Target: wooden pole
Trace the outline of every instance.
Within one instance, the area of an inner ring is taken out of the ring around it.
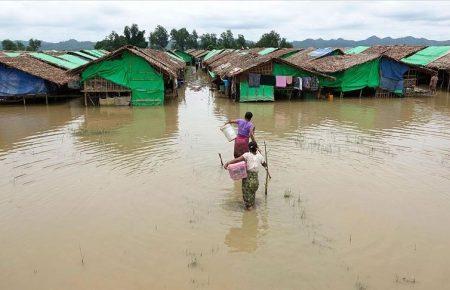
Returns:
[[[360,89],[359,98],[363,97],[362,96],[362,89]]]
[[[84,104],[86,108],[87,106],[87,94],[88,93],[84,92]]]
[[[340,98],[343,98],[343,92],[341,90],[340,94]]]
[[[46,105],[48,105],[48,96],[49,95],[45,94]]]
[[[266,142],[264,141],[265,158],[266,164],[266,171],[265,188],[265,195],[267,195],[268,187],[268,180],[270,175],[268,166],[268,162],[267,151]]]
[[[320,85],[319,88],[317,96],[317,99],[320,99],[321,95],[321,91],[322,87]]]
[[[223,160],[221,154],[222,153],[218,153],[220,160],[222,168],[224,165]]]
[[[450,89],[450,71],[447,72],[448,77],[448,81],[447,90],[448,92]]]
[[[23,105],[25,106],[26,105],[25,94],[23,97]]]

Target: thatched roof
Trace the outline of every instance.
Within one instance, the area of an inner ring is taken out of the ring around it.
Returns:
[[[238,75],[258,66],[263,65],[267,63],[272,61],[286,64],[291,66],[308,72],[315,75],[320,75],[326,77],[330,77],[326,75],[319,72],[316,72],[304,67],[298,66],[294,64],[290,63],[285,60],[279,57],[283,55],[292,51],[292,49],[280,49],[274,52],[264,55],[260,55],[256,52],[259,50],[245,50],[235,51],[228,54],[224,56],[220,59],[210,64],[210,69],[216,74],[221,77],[232,77]]]
[[[22,55],[15,57],[0,57],[0,64],[22,71],[26,73],[43,79],[58,85],[63,85],[67,84],[70,78],[67,75],[65,70],[56,67],[34,58],[28,55]]]
[[[222,58],[228,55],[236,52],[236,50],[232,49],[227,49],[223,51],[222,52],[215,55],[207,60],[203,62],[208,66]]]
[[[201,57],[205,55],[209,52],[208,50],[198,49],[200,50],[196,49],[190,49],[185,51],[187,53],[193,57],[197,58]]]
[[[364,54],[378,54],[383,55],[389,57],[398,61],[415,53],[425,48],[426,46],[399,45],[398,45],[378,45],[370,47],[362,52]]]
[[[339,55],[325,57],[321,58],[308,62],[307,67],[313,70],[324,73],[333,73],[346,70],[354,66],[365,63],[380,57],[380,55],[376,54],[364,54],[363,53],[359,54]]]
[[[152,49],[149,48],[143,49],[130,45],[126,45],[104,56],[79,67],[69,71],[68,74],[77,74],[84,70],[87,67],[93,64],[106,60],[113,59],[119,56],[126,51],[141,57],[149,63],[153,67],[158,71],[166,76],[176,78],[178,74],[179,69],[184,68],[185,64],[181,66],[181,62],[176,60],[165,54],[165,52]]]
[[[435,69],[440,70],[438,69],[450,71],[450,53],[449,53],[445,55],[432,62],[427,65],[427,68]]]

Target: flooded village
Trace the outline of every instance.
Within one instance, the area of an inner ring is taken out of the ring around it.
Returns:
[[[98,49],[23,51],[0,50],[0,289],[393,289],[447,289],[449,283],[450,255],[450,122],[450,45],[384,45],[341,47],[269,47],[161,49],[125,44],[114,50]],[[221,130],[226,121],[243,119],[247,112],[252,112],[256,140],[270,170],[271,179],[261,168],[254,207],[248,211],[243,204],[243,186],[239,180],[232,180],[223,163],[233,159],[234,141],[228,142]]]

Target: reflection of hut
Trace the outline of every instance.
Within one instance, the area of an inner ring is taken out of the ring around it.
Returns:
[[[37,97],[45,97],[48,102],[47,95],[55,96],[68,91],[68,85],[69,79],[63,69],[51,65],[27,55],[21,55],[16,57],[0,57],[0,97],[5,100],[21,100],[25,103],[26,98]]]
[[[208,68],[212,73],[211,75],[220,88],[228,97],[233,98],[242,102],[251,101],[274,101],[276,93],[279,96],[285,95],[291,97],[294,91],[294,87],[292,81],[288,84],[286,80],[285,85],[275,84],[277,76],[281,76],[286,79],[294,77],[313,76],[319,75],[325,77],[325,75],[291,63],[290,63],[282,57],[297,50],[285,48],[283,49],[265,49],[257,51],[253,50],[240,50],[223,53],[221,57],[208,63]],[[258,80],[256,84],[249,79],[253,75],[257,75]]]
[[[85,95],[85,105],[87,105],[88,98],[93,102],[92,98],[98,99],[100,104],[111,104],[126,105],[130,104],[134,106],[159,105],[163,104],[166,95],[170,94],[176,96],[177,80],[182,71],[184,64],[169,56],[164,52],[151,49],[143,49],[132,46],[125,46],[103,57],[70,71],[70,74],[81,74],[82,90]]]

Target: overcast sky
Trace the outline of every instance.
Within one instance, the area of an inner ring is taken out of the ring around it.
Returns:
[[[0,2],[0,39],[26,40],[36,38],[48,41],[60,41],[70,39],[98,41],[114,30],[122,33],[124,25],[137,23],[141,29],[146,29],[146,36],[158,24],[164,25],[166,29],[186,27],[190,31],[195,28],[199,34],[210,32],[219,34],[226,29],[231,29],[235,35],[242,34],[248,39],[257,40],[262,33],[275,30],[290,41],[308,38],[321,38],[328,39],[341,37],[346,39],[359,40],[375,35],[382,37],[393,37],[412,36],[440,40],[450,40],[450,2],[401,2],[397,1],[383,2],[372,1],[350,2],[337,1],[333,2],[317,2],[271,1],[260,2],[233,1],[199,1],[131,2],[98,1],[30,2]]]

